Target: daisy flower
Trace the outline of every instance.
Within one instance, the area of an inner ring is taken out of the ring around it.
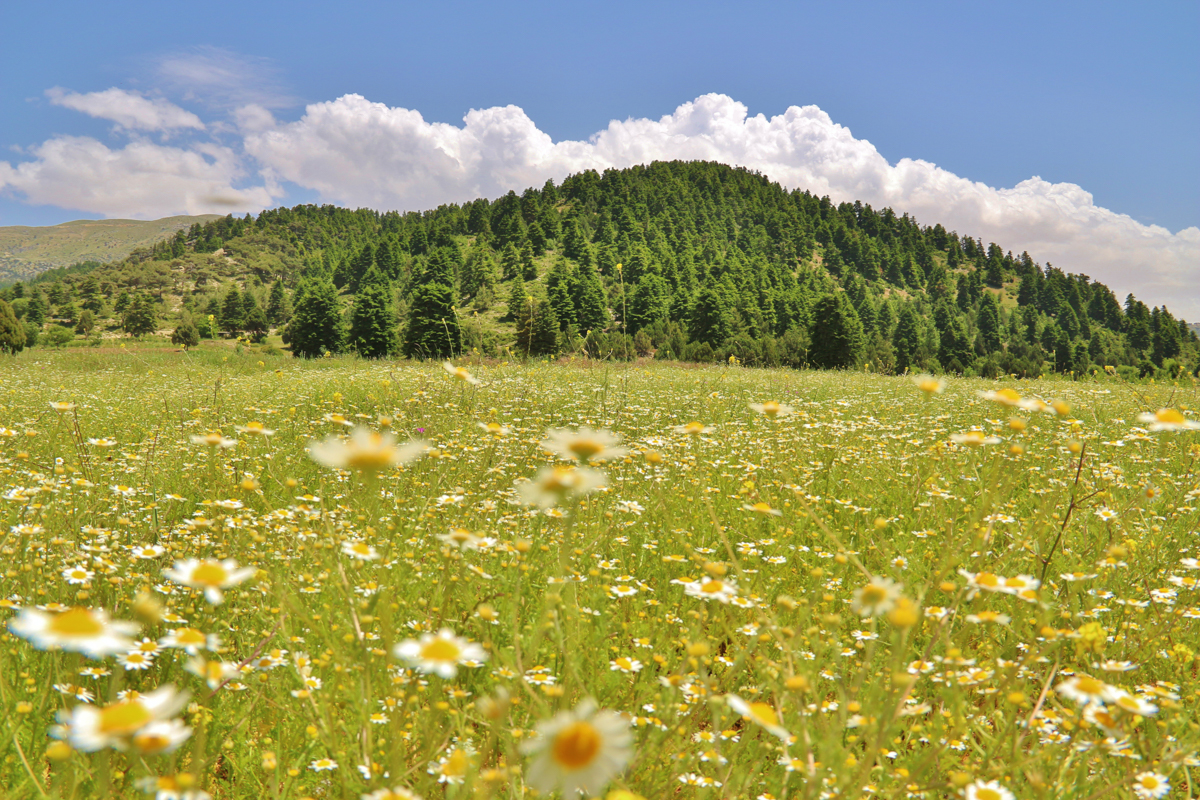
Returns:
[[[1112,703],[1121,695],[1121,690],[1095,678],[1084,676],[1073,676],[1056,687],[1056,691],[1065,697],[1082,705]]]
[[[1003,786],[997,781],[987,781],[977,780],[963,790],[963,797],[967,800],[1015,800],[1014,794]]]
[[[913,383],[923,392],[927,395],[939,394],[943,392],[945,388],[945,381],[927,374],[917,375],[912,377]]]
[[[1133,789],[1139,800],[1156,800],[1165,796],[1170,792],[1171,786],[1167,777],[1156,772],[1147,771],[1139,774],[1134,778]]]
[[[316,759],[310,763],[309,768],[313,771],[332,771],[338,768],[337,762],[328,758],[319,758],[321,759]]]
[[[593,461],[607,461],[622,457],[628,452],[627,448],[617,447],[619,438],[606,430],[594,430],[588,427],[582,427],[575,431],[567,429],[553,429],[547,432],[548,438],[540,444],[546,451],[583,464]]]
[[[707,600],[715,600],[724,604],[729,604],[737,595],[737,586],[732,583],[713,578],[708,580],[688,582],[684,584],[686,596],[695,597]]]
[[[373,546],[360,540],[349,540],[342,543],[342,553],[356,559],[366,561],[371,561],[379,559],[380,555]]]
[[[236,440],[225,437],[218,431],[214,431],[201,435],[195,435],[190,437],[191,444],[201,445],[223,449],[229,449],[236,446]]]
[[[981,431],[967,431],[969,432],[951,434],[950,438],[954,443],[970,447],[979,447],[985,445],[989,445],[998,444],[1001,440],[995,436],[989,436]]]
[[[397,786],[398,787],[380,789],[374,792],[362,795],[360,800],[424,800],[421,796],[405,788]]]
[[[436,634],[425,634],[418,640],[406,640],[394,646],[394,654],[425,674],[436,674],[445,679],[452,679],[457,675],[458,667],[469,662],[478,664],[487,660],[488,655],[480,645],[456,636],[451,630],[443,628]]]
[[[118,701],[104,706],[78,705],[67,711],[59,712],[59,722],[63,728],[62,734],[77,751],[94,752],[110,747],[120,750],[128,750],[132,739],[155,722],[164,722],[182,710],[187,705],[188,693],[177,691],[172,685],[167,685],[147,694],[133,693]],[[180,744],[190,734],[190,730],[154,728],[150,732],[152,736],[163,737]],[[157,742],[145,741],[142,746],[153,747]],[[163,753],[169,742],[156,751]]]
[[[752,403],[748,405],[753,410],[771,419],[786,417],[794,413],[794,408],[789,405],[779,403],[775,401],[768,401],[764,403]]]
[[[561,503],[567,499],[585,495],[605,484],[604,473],[584,467],[572,467],[556,466],[543,468],[533,480],[520,483],[517,487],[518,494],[523,504],[545,508],[550,508]]]
[[[475,386],[481,385],[481,381],[476,378],[464,368],[460,367],[455,367],[449,360],[442,364],[443,369],[452,377]]]
[[[537,726],[537,737],[521,745],[521,751],[533,759],[526,773],[527,783],[541,793],[560,791],[563,797],[574,797],[580,794],[596,797],[610,780],[622,771],[633,755],[632,739],[628,719],[611,710],[598,710],[595,702],[589,698],[581,702],[574,710],[563,712]]]
[[[97,608],[74,607],[57,613],[49,613],[26,607],[9,623],[10,630],[19,637],[29,640],[38,649],[59,649],[83,653],[92,658],[101,658],[128,651],[134,645],[130,637],[137,632],[139,626],[136,622],[110,620],[106,612]]]
[[[308,451],[313,460],[324,466],[336,469],[353,469],[369,472],[382,470],[412,461],[428,450],[428,444],[417,439],[398,446],[393,434],[374,432],[365,427],[360,426],[355,428],[348,441],[332,435],[321,441],[309,442]]]
[[[676,433],[694,436],[710,433],[715,429],[698,421],[694,421],[683,425],[673,427],[672,430]]]
[[[220,561],[209,559],[188,559],[175,562],[174,567],[163,570],[163,574],[170,580],[188,587],[202,589],[208,602],[213,605],[219,605],[223,600],[223,590],[241,584],[255,575],[256,571],[253,567],[239,568],[236,562],[231,559]]]
[[[1148,423],[1149,430],[1153,432],[1164,431],[1173,431],[1180,432],[1186,430],[1200,430],[1200,422],[1188,419],[1179,411],[1175,409],[1165,408],[1153,413],[1144,413],[1137,416],[1140,422]]]
[[[260,421],[252,421],[243,426],[235,426],[235,429],[240,433],[248,435],[268,437],[272,436],[276,431],[268,429]]]
[[[780,724],[777,713],[771,705],[761,702],[748,703],[737,695],[727,694],[725,698],[726,704],[736,713],[762,727],[770,733],[785,742],[790,739],[790,733]]]
[[[876,617],[886,613],[893,608],[900,595],[903,585],[884,577],[873,577],[868,583],[854,592],[851,603],[851,608],[862,617]]]

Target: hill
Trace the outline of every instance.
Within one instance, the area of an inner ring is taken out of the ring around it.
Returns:
[[[0,226],[0,285],[19,280],[28,280],[46,270],[85,261],[108,262],[123,259],[137,248],[149,246],[197,223],[203,223],[219,218],[215,215],[176,216],[150,221],[116,219],[102,220],[79,220],[52,226]]]
[[[962,233],[857,202],[837,204],[804,191],[788,191],[759,174],[709,162],[658,162],[621,170],[588,171],[504,197],[406,214],[306,205],[200,223],[111,264],[48,277],[31,292],[24,285],[7,291],[19,315],[72,320],[86,307],[113,330],[136,332],[193,318],[202,334],[247,334],[259,339],[273,327],[298,356],[350,350],[370,356],[442,357],[468,351],[498,356],[574,353],[617,358],[647,356],[704,362],[736,360],[742,364],[1035,376],[1051,371],[1080,374],[1110,366],[1132,375],[1176,375],[1200,362],[1200,339],[1186,323],[1080,274],[1070,274]]]

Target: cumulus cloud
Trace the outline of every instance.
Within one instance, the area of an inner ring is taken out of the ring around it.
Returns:
[[[55,87],[45,92],[52,104],[79,111],[93,117],[109,120],[126,129],[150,131],[168,131],[178,129],[190,129],[203,130],[205,126],[198,116],[164,99],[150,98],[114,87],[103,91],[80,94]]]
[[[670,159],[713,160],[757,170],[788,188],[803,188],[838,202],[858,200],[912,214],[925,224],[939,223],[1015,251],[1027,250],[1037,260],[1105,282],[1122,296],[1130,291],[1151,304],[1165,303],[1190,319],[1200,318],[1200,229],[1193,227],[1174,233],[1095,205],[1091,195],[1075,184],[1052,184],[1035,177],[1008,188],[995,188],[957,176],[926,161],[905,158],[892,165],[869,141],[858,139],[816,106],[791,107],[778,116],[750,115],[746,106],[724,95],[709,94],[684,104],[663,118],[614,121],[586,141],[554,142],[516,105],[470,111],[461,126],[427,122],[416,110],[388,107],[354,94],[308,106],[301,120],[247,131],[245,146],[269,174],[318,191],[327,200],[353,206],[414,210],[517,190],[588,168],[602,169]]]
[[[107,217],[154,218],[175,214],[229,213],[233,211],[257,211],[272,204],[273,196],[268,187],[233,188],[244,169],[236,152],[214,144],[199,144],[187,149],[137,141],[115,150],[92,138],[62,136],[50,139],[32,151],[33,160],[15,165],[0,161],[0,189],[10,188],[24,195],[26,201],[101,214]]]

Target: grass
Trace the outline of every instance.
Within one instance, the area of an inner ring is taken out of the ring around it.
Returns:
[[[482,385],[455,380],[438,365],[330,359],[312,362],[211,348],[187,354],[133,345],[31,352],[0,362],[0,529],[5,623],[34,606],[100,608],[143,625],[136,637],[158,641],[184,626],[219,636],[198,658],[227,665],[211,682],[187,670],[192,654],[164,646],[146,671],[37,644],[10,631],[0,634],[0,784],[11,797],[131,797],[189,789],[220,798],[353,798],[400,786],[427,798],[534,797],[534,731],[591,697],[633,731],[628,748],[595,717],[551,737],[557,768],[588,757],[591,731],[625,770],[601,770],[588,794],[618,798],[1019,797],[1151,797],[1166,780],[1178,797],[1197,793],[1197,580],[1198,432],[1150,432],[1138,414],[1196,405],[1196,385],[1125,385],[1113,379],[1008,383],[1018,393],[1069,403],[1069,413],[1024,412],[978,396],[997,383],[950,378],[943,393],[926,396],[906,377],[648,364],[466,365]],[[177,750],[141,755],[132,736],[110,738],[125,748],[82,752],[53,727],[91,696],[93,708],[168,685],[190,696],[175,716],[191,730]],[[541,447],[551,428],[608,429],[628,452],[598,465],[606,486],[547,508],[522,505],[522,484],[562,460]],[[425,456],[375,474],[326,468],[308,455],[309,442],[350,432],[339,420],[429,442]],[[447,629],[487,654],[446,678],[399,657],[393,646]],[[230,559],[257,572],[215,603],[163,573],[187,558]],[[976,449],[951,443],[950,436],[975,428],[1002,440]],[[771,399],[795,409],[771,419],[748,407]],[[191,441],[213,430],[238,442],[228,450]],[[256,420],[275,433],[267,438],[236,430]],[[693,436],[674,429],[696,420],[711,429]],[[347,552],[356,543],[379,558],[365,561]]]

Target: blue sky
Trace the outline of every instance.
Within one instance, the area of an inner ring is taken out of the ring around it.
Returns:
[[[411,209],[526,185],[574,168],[616,166],[656,157],[715,157],[757,168],[788,185],[913,211],[922,222],[942,222],[1110,281],[1114,269],[1095,248],[1175,265],[1151,292],[1175,292],[1200,259],[1200,200],[1200,5],[1193,1],[1158,3],[560,3],[409,3],[5,4],[0,23],[0,224],[50,224],[83,217],[163,215],[321,201]],[[1145,226],[1159,226],[1157,251],[1135,252]],[[494,109],[475,136],[463,118],[470,109]],[[612,129],[610,121],[655,122],[674,114],[671,125]],[[789,107],[809,108],[800,120],[784,120]],[[708,94],[725,98],[678,112]],[[608,130],[607,142],[587,146],[590,137]],[[751,131],[756,114],[772,124]],[[327,104],[321,119],[308,104]],[[579,141],[584,149],[547,146]]]

